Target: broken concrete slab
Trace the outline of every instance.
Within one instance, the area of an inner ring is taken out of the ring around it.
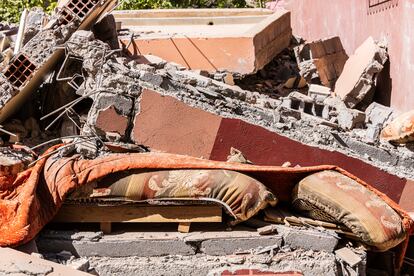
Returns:
[[[348,107],[353,108],[365,98],[375,87],[378,73],[383,69],[384,65],[388,58],[388,55],[385,46],[377,42],[376,43],[372,37],[368,37],[364,42],[346,62],[342,73],[338,79],[335,86],[335,92],[345,103]]]
[[[310,84],[309,87],[308,92],[308,96],[312,98],[316,101],[318,102],[322,102],[332,94],[330,93],[332,93],[330,88],[325,86],[314,84]]]
[[[279,235],[271,235],[267,236],[260,236],[252,238],[234,238],[224,239],[206,240],[202,242],[200,247],[200,251],[208,255],[218,256],[223,255],[231,255],[237,253],[249,251],[257,249],[261,247],[265,247],[270,245],[274,245],[280,247],[282,244],[282,237]]]
[[[356,128],[360,128],[364,126],[365,124],[365,120],[366,116],[364,112],[354,109],[343,108],[338,111],[338,115],[337,117],[338,121],[338,125],[344,130],[350,130]]]
[[[5,275],[31,275],[44,276],[48,275],[52,276],[63,275],[86,276],[91,274],[80,271],[49,261],[14,250],[10,248],[0,248],[0,274]]]
[[[304,229],[297,227],[292,226],[276,225],[278,231],[283,237],[284,244],[292,248],[302,248],[308,250],[324,251],[329,252],[333,252],[336,247],[338,243],[339,237],[335,232],[331,230],[327,230],[319,231],[311,229]]]
[[[393,108],[385,106],[375,102],[373,102],[373,103],[369,105],[367,109],[365,110],[366,116],[366,122],[367,124],[371,124],[375,126],[378,125],[385,125],[393,119],[393,116],[394,112]]]
[[[291,37],[290,14],[287,10],[279,10],[274,13],[263,9],[219,9],[215,10],[203,9],[187,10],[153,10],[149,12],[144,10],[134,11],[117,11],[113,13],[117,21],[121,21],[123,28],[131,29],[132,33],[137,34],[128,50],[132,54],[150,54],[158,56],[166,60],[180,64],[190,69],[200,69],[212,72],[223,70],[243,74],[249,74],[261,69],[274,57],[289,45]],[[130,36],[121,37],[121,42],[126,46],[129,42]]]
[[[336,81],[342,72],[345,63],[348,58],[347,54],[346,54],[339,37],[331,37],[328,38],[306,43],[298,46],[294,48],[295,54],[300,70],[300,74],[310,83],[318,83],[319,81],[325,86],[333,89]]]

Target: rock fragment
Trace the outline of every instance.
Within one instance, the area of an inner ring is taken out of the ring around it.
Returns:
[[[362,100],[370,94],[375,87],[378,74],[383,68],[385,63],[388,59],[388,55],[385,47],[379,43],[374,41],[373,37],[369,37],[355,52],[347,61],[342,72],[335,85],[335,92],[345,103],[348,107],[353,108],[357,106]]]

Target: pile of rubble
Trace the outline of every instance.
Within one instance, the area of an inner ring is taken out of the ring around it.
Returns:
[[[291,36],[288,12],[284,11],[271,15],[270,27],[275,22],[286,24],[270,40],[273,49],[255,53],[255,73],[235,72],[232,68],[198,69],[148,54],[136,54],[131,49],[135,36],[142,40],[149,34],[123,28],[117,17],[110,14],[117,1],[70,0],[61,2],[51,16],[38,9],[23,12],[19,27],[0,23],[0,107],[1,157],[0,210],[9,215],[2,220],[0,246],[17,246],[35,239],[42,257],[87,272],[102,275],[139,273],[143,275],[185,274],[238,275],[245,273],[290,273],[294,275],[362,275],[384,271],[391,273],[401,268],[408,239],[414,225],[407,213],[380,191],[382,183],[367,183],[334,166],[304,167],[287,161],[280,167],[250,165],[275,165],[271,156],[279,154],[259,145],[274,144],[279,135],[310,147],[343,153],[393,175],[414,179],[412,113],[399,115],[393,109],[374,101],[377,84],[388,61],[386,44],[369,37],[349,58],[338,37],[309,42]],[[112,222],[180,222],[179,232],[138,228],[125,234],[110,235]],[[103,232],[89,231],[41,230],[54,217],[56,222],[99,222]],[[32,273],[26,260],[0,263],[0,272]],[[189,232],[190,222],[216,222],[212,231],[204,231],[214,224]],[[245,156],[237,149],[241,145],[258,152],[260,158]],[[37,275],[46,275],[60,268],[42,263]],[[378,210],[369,215],[360,214],[350,204]],[[225,213],[232,231],[222,230],[222,208]],[[231,152],[226,164],[223,155],[231,143]],[[377,223],[374,235],[365,221]],[[392,266],[370,263],[370,257],[381,261]],[[265,66],[259,66],[264,57],[268,58]],[[132,204],[135,211],[124,209]]]

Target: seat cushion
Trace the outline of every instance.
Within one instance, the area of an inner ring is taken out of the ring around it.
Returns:
[[[309,175],[299,182],[294,188],[292,196],[293,200],[292,203],[295,209],[312,218],[322,220],[344,224],[366,244],[381,251],[387,250],[397,245],[408,236],[404,229],[402,223],[402,218],[385,202],[377,195],[365,187],[354,180],[338,172],[334,171],[326,170]]]
[[[226,205],[234,217],[236,222],[245,221],[270,204],[275,205],[277,201],[276,197],[261,183],[253,178],[241,173],[227,170],[199,170],[188,169],[184,170],[159,170],[153,171],[133,170],[109,175],[98,182],[98,189],[94,189],[93,197],[101,196],[110,197],[121,197],[131,200],[143,200],[169,198],[173,199],[188,198],[212,198],[218,200]]]

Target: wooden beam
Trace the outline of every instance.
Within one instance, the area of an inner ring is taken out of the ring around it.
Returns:
[[[222,210],[220,206],[212,205],[203,205],[181,206],[173,205],[175,206],[131,205],[110,206],[86,205],[66,205],[64,204],[52,222],[69,222],[67,223],[80,222],[98,223],[105,222],[137,222],[141,223],[168,222],[182,223],[183,222],[222,222]]]
[[[101,222],[100,224],[100,228],[103,233],[106,234],[110,234],[112,231],[112,223],[110,222]]]

